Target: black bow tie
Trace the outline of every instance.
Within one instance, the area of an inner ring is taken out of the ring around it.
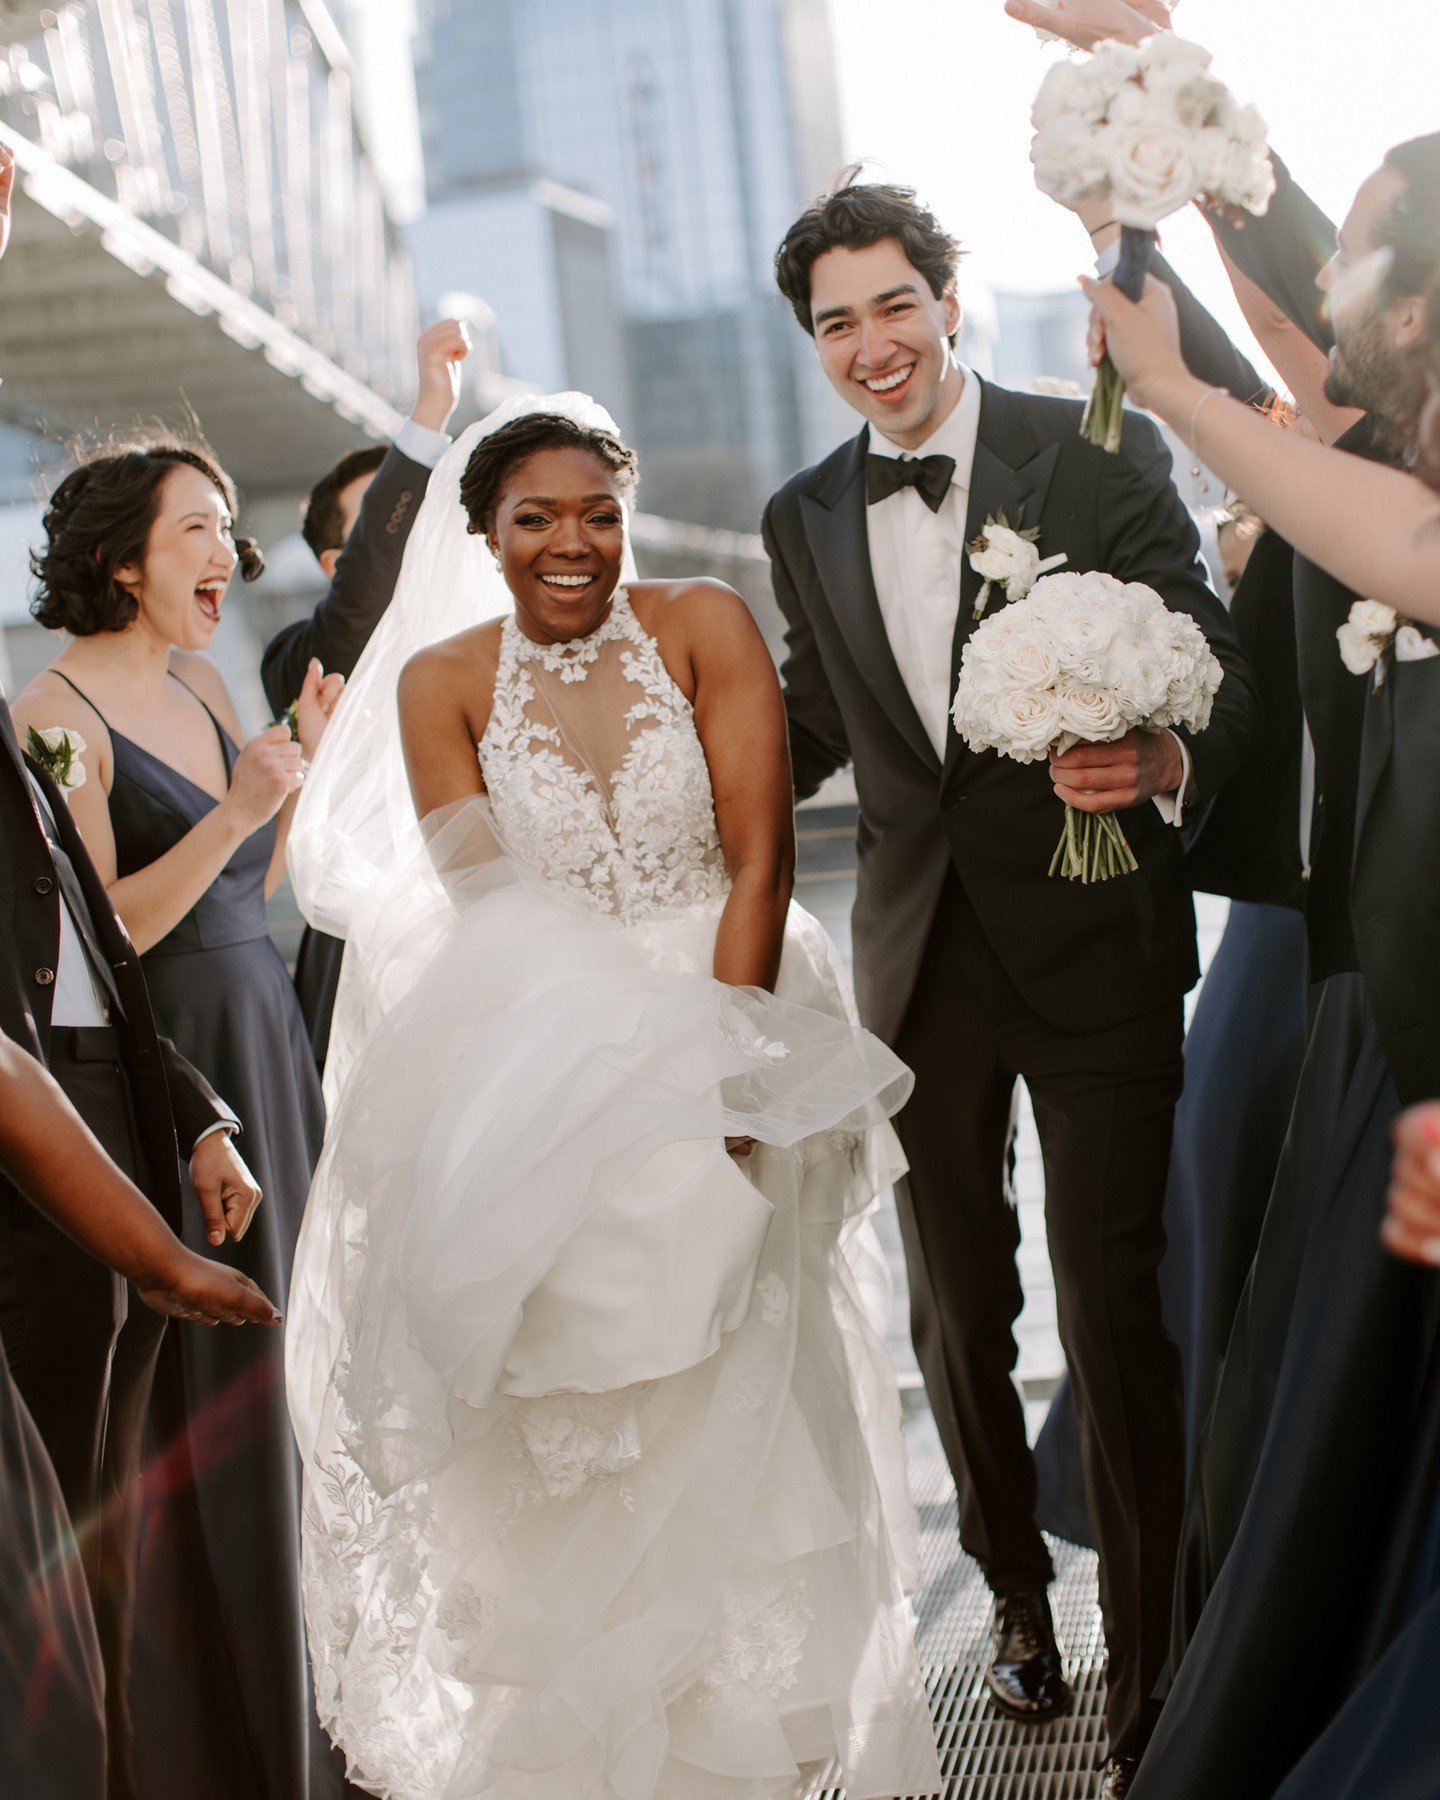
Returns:
[[[916,489],[932,512],[937,513],[948,490],[956,467],[955,458],[943,455],[931,455],[920,459],[869,454],[866,460],[867,504],[874,504],[907,487]]]

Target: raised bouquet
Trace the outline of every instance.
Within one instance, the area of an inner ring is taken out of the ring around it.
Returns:
[[[1048,72],[1031,113],[1035,131],[1031,152],[1038,187],[1061,203],[1107,202],[1123,232],[1115,283],[1131,300],[1139,301],[1154,253],[1159,223],[1198,199],[1215,208],[1263,216],[1276,189],[1265,120],[1254,106],[1242,105],[1210,71],[1212,59],[1204,47],[1161,31],[1139,46],[1105,43],[1088,56],[1059,63]],[[1108,355],[1102,362],[1082,426],[1083,435],[1112,453],[1119,450],[1124,384]]]
[[[1206,728],[1224,672],[1200,628],[1189,615],[1169,609],[1154,590],[1100,573],[1066,573],[1040,578],[1027,596],[986,618],[966,643],[952,714],[957,731],[973,752],[992,750],[1023,764],[1046,760],[1080,743],[1110,743],[1136,728],[1158,731],[1179,725],[1197,732]],[[1089,883],[1132,872],[1139,866],[1115,815],[1085,813],[1067,805],[1063,832],[1050,866],[1049,875]]]

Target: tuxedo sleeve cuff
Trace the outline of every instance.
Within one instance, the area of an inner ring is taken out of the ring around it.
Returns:
[[[1173,794],[1154,796],[1153,802],[1165,823],[1177,828],[1181,827],[1193,769],[1191,756],[1187,746],[1177,733],[1171,731],[1170,735],[1179,747],[1182,759],[1183,769],[1180,784]]]
[[[203,1130],[195,1140],[191,1154],[207,1139],[217,1134],[222,1133],[232,1138],[238,1135],[240,1128],[237,1122],[229,1121],[220,1121]]]
[[[393,439],[395,447],[412,461],[428,469],[434,469],[450,446],[452,441],[448,435],[424,426],[411,417],[402,422]]]

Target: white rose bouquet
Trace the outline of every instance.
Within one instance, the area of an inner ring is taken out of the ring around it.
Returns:
[[[1093,572],[1051,575],[1038,580],[1027,596],[985,619],[966,643],[953,710],[955,729],[973,752],[991,750],[1022,763],[1040,762],[1077,744],[1114,742],[1133,729],[1161,730],[1180,725],[1196,732],[1205,729],[1224,672],[1200,628],[1189,615],[1169,609],[1153,589]],[[1051,876],[1089,883],[1132,872],[1139,867],[1117,819],[1066,807],[1064,828],[1049,870]]]
[[[1120,290],[1138,302],[1153,257],[1158,224],[1194,201],[1259,216],[1267,210],[1276,184],[1267,149],[1268,127],[1255,106],[1242,106],[1211,70],[1212,57],[1203,47],[1162,31],[1138,46],[1104,43],[1086,58],[1058,64],[1047,73],[1032,111],[1035,135],[1031,152],[1038,187],[1063,204],[1108,201],[1122,230],[1120,262],[1113,277]],[[1081,431],[1112,454],[1119,449],[1124,385],[1108,356],[1102,364]]]

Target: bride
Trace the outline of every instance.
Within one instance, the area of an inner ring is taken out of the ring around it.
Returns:
[[[634,581],[626,536],[636,461],[602,411],[577,395],[513,403],[461,438],[433,476],[392,606],[337,713],[296,817],[290,859],[302,911],[349,939],[329,1074],[333,1117],[298,1248],[287,1351],[291,1410],[305,1468],[304,1593],[320,1715],[361,1788],[398,1800],[761,1800],[797,1792],[812,1767],[838,1755],[851,1798],[937,1792],[940,1780],[905,1590],[916,1572],[894,1382],[877,1330],[886,1280],[866,1208],[902,1166],[887,1120],[909,1093],[909,1072],[856,1024],[824,932],[791,901],[794,822],[779,683],[759,632],[736,594],[712,581]]]

